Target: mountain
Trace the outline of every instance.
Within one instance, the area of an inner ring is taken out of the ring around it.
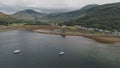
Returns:
[[[92,9],[87,10],[87,12],[85,12],[85,15],[80,17],[76,19],[72,22],[72,25],[79,25],[92,28],[97,28],[111,30],[116,30],[120,31],[120,3],[114,3],[110,4],[100,5],[99,6],[91,8]]]
[[[95,4],[90,4],[92,5],[88,5],[78,10],[64,13],[55,13],[57,14],[53,13],[55,14],[50,14],[44,17],[43,18],[43,19],[52,20],[56,20],[60,21],[63,20],[61,21],[73,19],[81,15],[82,15],[88,10],[99,5]]]
[[[10,16],[5,14],[1,12],[0,13],[0,26],[2,24],[3,25],[7,25],[5,24],[11,23],[15,21],[15,19]]]
[[[35,11],[30,9],[27,9],[22,11],[16,12],[17,13],[10,15],[13,17],[20,20],[29,20],[27,21],[32,20],[36,20],[40,18],[45,15],[47,15],[43,13],[39,13]]]
[[[69,12],[61,13],[54,13],[48,14],[40,13],[30,9],[25,10],[17,12],[16,13],[11,15],[13,17],[20,20],[29,20],[27,21],[32,20],[45,21],[62,21],[69,20],[81,15],[86,11],[91,8],[98,6],[99,5],[94,4],[92,5],[90,5],[86,6],[79,10]]]
[[[13,19],[12,17],[1,12],[0,13],[0,20],[4,20]]]

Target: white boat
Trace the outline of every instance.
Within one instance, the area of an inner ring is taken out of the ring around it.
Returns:
[[[16,50],[12,53],[17,54],[21,52],[21,50]]]
[[[65,52],[60,52],[59,55],[63,55],[64,53]]]

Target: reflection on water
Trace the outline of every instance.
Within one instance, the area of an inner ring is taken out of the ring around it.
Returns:
[[[0,35],[0,68],[120,68],[120,48],[118,47],[114,47],[106,46],[102,44],[100,44],[94,41],[83,37],[68,36],[65,38],[61,38],[63,37],[55,35],[43,34],[35,33],[27,31],[10,31],[8,32],[1,32]],[[13,54],[14,49],[15,50],[18,49],[22,50],[22,52],[18,54]],[[64,51],[66,53],[62,56],[58,56],[58,53],[62,52],[60,51]]]

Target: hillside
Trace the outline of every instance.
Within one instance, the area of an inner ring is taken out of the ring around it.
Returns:
[[[30,9],[25,9],[27,10],[24,10],[17,12],[16,13],[11,15],[13,17],[20,20],[29,20],[27,21],[32,20],[36,20],[40,18],[45,15],[47,15],[43,13],[39,13],[35,11]]]
[[[86,11],[91,8],[98,6],[99,5],[94,4],[92,5],[88,5],[79,10],[69,12],[61,13],[54,13],[48,14],[40,13],[30,9],[27,9],[22,11],[16,12],[17,13],[10,15],[13,17],[20,20],[29,20],[27,21],[32,20],[45,21],[64,21],[68,20],[73,19],[81,15]]]
[[[21,24],[24,23],[24,24],[28,24],[28,25],[46,25],[47,23],[46,22],[41,22],[41,21],[39,21],[36,18],[33,18],[37,16],[37,14],[38,14],[38,16],[40,17],[39,15],[40,15],[40,13],[37,13],[38,12],[32,11],[32,10],[26,10],[25,12],[24,11],[22,11],[15,16],[14,18],[14,15],[11,16],[11,15],[8,15],[1,12],[0,12],[0,25],[9,25],[14,23],[21,23]],[[18,17],[17,17],[18,14]],[[22,14],[21,14],[22,13]],[[25,14],[24,13],[25,13]],[[36,15],[35,15],[36,14]],[[42,15],[42,14],[41,14]],[[34,15],[35,15],[35,16]],[[20,17],[21,16],[21,17]]]
[[[74,25],[79,25],[92,28],[97,28],[111,30],[116,30],[120,31],[120,3],[112,3],[114,4],[110,4],[100,5],[96,7],[92,8],[86,11],[88,12],[85,12],[85,15],[78,18],[73,21],[69,21],[69,23],[67,23],[67,24],[71,25],[69,24]]]
[[[12,23],[16,20],[10,16],[5,14],[1,12],[0,13],[0,26],[2,24],[3,25],[10,24],[8,23]]]
[[[78,10],[68,12],[62,13],[50,14],[42,18],[43,19],[49,20],[53,20],[54,22],[54,20],[61,21],[66,21],[72,19],[73,19],[80,16],[81,15],[82,15],[88,10],[99,5],[95,4],[90,4],[92,5],[88,5]]]

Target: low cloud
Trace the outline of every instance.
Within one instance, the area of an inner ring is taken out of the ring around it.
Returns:
[[[10,13],[8,14],[13,13],[14,13],[14,12],[26,9],[34,9],[40,12],[65,12],[63,11],[67,12],[65,11],[70,11],[74,10],[79,9],[84,6],[90,4],[102,4],[109,3],[120,2],[120,0],[0,0],[0,11],[2,11],[6,13]]]

